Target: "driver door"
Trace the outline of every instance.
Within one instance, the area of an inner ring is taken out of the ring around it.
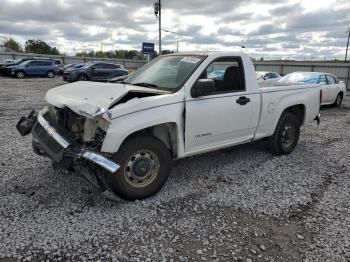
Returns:
[[[103,67],[104,69],[104,65],[101,63],[93,65],[91,73],[91,77],[93,81],[97,80],[95,81],[103,79],[105,69],[104,71]]]
[[[260,94],[248,94],[245,87],[244,71],[242,62],[240,57],[227,57],[214,60],[205,70],[200,78],[214,77],[216,92],[203,97],[193,98],[191,97],[186,100],[185,147],[186,153],[201,151],[208,149],[218,148],[236,144],[252,139],[254,134],[254,128],[251,124],[252,111],[254,102],[257,103]],[[224,70],[223,74],[212,73],[219,72]]]

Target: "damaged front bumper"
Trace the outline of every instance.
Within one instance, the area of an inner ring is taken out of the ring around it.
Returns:
[[[106,170],[111,173],[115,173],[119,169],[119,165],[101,154],[97,153],[78,145],[73,141],[64,135],[64,131],[59,130],[51,125],[44,117],[48,110],[44,109],[38,112],[32,110],[30,114],[26,117],[22,117],[16,126],[21,135],[24,136],[31,132],[33,136],[33,149],[36,154],[47,156],[52,159],[57,163],[59,163],[65,158],[73,159],[74,161],[78,161],[84,159]]]

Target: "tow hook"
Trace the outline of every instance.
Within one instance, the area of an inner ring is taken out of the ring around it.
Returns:
[[[22,116],[16,126],[16,128],[21,135],[24,136],[28,135],[31,131],[34,125],[37,120],[37,113],[33,108],[27,117]]]

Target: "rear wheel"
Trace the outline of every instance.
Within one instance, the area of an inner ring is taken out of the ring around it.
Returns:
[[[335,102],[334,102],[333,106],[338,107],[340,107],[342,103],[343,97],[342,93],[339,93],[336,98]]]
[[[20,79],[24,78],[25,77],[25,73],[23,71],[20,71],[16,72],[16,77]]]
[[[48,79],[49,78],[53,78],[55,75],[53,71],[48,71],[47,74]]]
[[[82,74],[78,76],[77,79],[79,81],[87,81],[88,79],[88,77],[86,75]]]
[[[283,155],[291,153],[294,149],[298,142],[300,133],[300,122],[297,116],[291,113],[283,113],[278,123],[275,131],[273,135],[269,139],[269,143],[270,151],[274,154],[279,155]]]
[[[142,199],[153,195],[159,191],[168,178],[172,160],[168,149],[160,140],[152,136],[145,136],[147,135],[131,138],[122,145],[117,153],[112,156],[113,160],[120,165],[119,170],[113,175],[106,173],[104,177],[107,184],[114,193],[120,197],[129,200]]]

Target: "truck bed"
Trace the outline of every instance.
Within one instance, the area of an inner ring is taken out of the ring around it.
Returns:
[[[281,91],[294,90],[310,88],[314,88],[318,86],[317,84],[311,84],[307,85],[305,84],[291,83],[271,82],[265,81],[267,82],[258,82],[258,85],[261,92],[264,93],[275,91]]]

